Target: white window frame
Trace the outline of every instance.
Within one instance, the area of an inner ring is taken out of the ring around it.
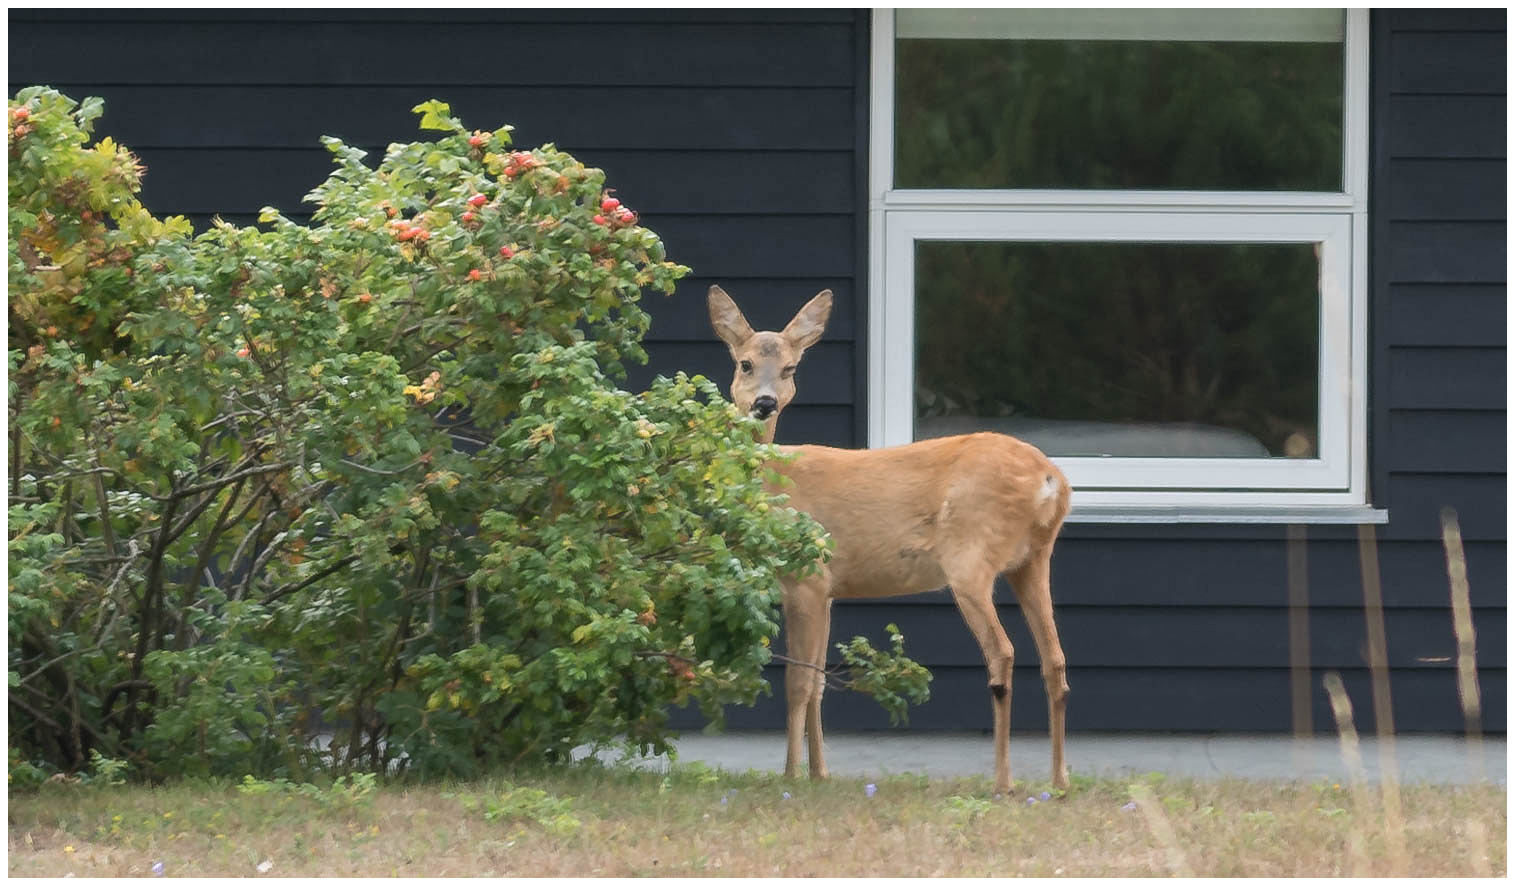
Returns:
[[[1370,509],[1367,500],[1367,346],[1368,12],[1348,9],[1344,37],[1343,189],[1335,192],[1290,192],[926,189],[893,189],[895,12],[888,8],[873,15],[870,145],[869,445],[874,448],[911,442],[913,435],[915,244],[928,241],[1199,243],[1315,243],[1320,251],[1321,284],[1318,404],[1318,456],[1310,459],[1055,457],[1074,487],[1074,518],[1105,521],[1182,520],[1237,522],[1383,522],[1387,513]]]

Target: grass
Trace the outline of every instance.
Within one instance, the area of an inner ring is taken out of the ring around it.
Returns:
[[[789,781],[770,773],[725,774],[692,763],[665,774],[594,765],[524,773],[467,784],[374,786],[361,781],[327,788],[270,783],[185,782],[156,787],[56,784],[9,797],[9,875],[14,876],[151,876],[157,862],[166,876],[1087,876],[1161,876],[1180,871],[1204,876],[1503,875],[1506,870],[1506,791],[1500,786],[1404,786],[1403,868],[1390,871],[1380,796],[1366,789],[1360,812],[1347,785],[1179,780],[1154,774],[1130,781],[1076,779],[1068,796],[1027,804],[1048,787],[1029,783],[1010,799],[991,798],[988,779],[931,779],[907,776],[878,779],[871,798],[864,780]]]

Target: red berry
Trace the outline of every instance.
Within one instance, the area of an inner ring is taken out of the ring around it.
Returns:
[[[482,194],[475,194],[468,199],[468,204],[476,208],[485,204],[488,200],[487,196]]]
[[[602,215],[596,214],[593,218],[594,223],[601,225],[604,225],[608,224],[607,219]]]
[[[418,231],[417,228],[401,225],[397,230],[397,236],[399,240],[406,241],[412,239]]]
[[[613,197],[607,196],[602,201],[601,206],[602,210],[609,211],[613,210],[621,206],[621,201]]]
[[[470,270],[468,276],[471,281],[479,281],[482,277],[482,272],[476,268]]]
[[[619,224],[628,225],[634,222],[636,218],[636,214],[630,210],[624,207],[620,207],[613,213],[613,217]]]
[[[505,173],[507,177],[513,177],[518,174],[520,170],[514,166],[510,166],[505,169]]]
[[[480,147],[487,143],[487,139],[484,135],[476,134],[471,136],[468,143],[475,148]]]
[[[25,121],[29,118],[30,112],[28,108],[23,106],[24,107],[18,107],[13,111],[13,115],[16,121],[21,122]]]
[[[236,355],[241,358],[247,358],[250,354],[250,350],[246,347],[242,347],[236,351]]]
[[[416,240],[423,242],[429,240],[430,234],[428,230],[418,228],[413,230],[413,235]]]
[[[514,254],[513,250],[508,246],[502,246],[499,251],[500,255],[506,259],[512,258]]]
[[[461,220],[466,223],[471,223],[476,217],[472,211],[464,211],[461,216]]]
[[[369,293],[365,292],[358,295],[356,300],[360,303],[365,304],[371,303],[373,296]]]

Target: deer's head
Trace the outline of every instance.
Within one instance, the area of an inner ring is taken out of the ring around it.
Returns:
[[[766,424],[765,441],[772,442],[778,415],[791,401],[796,391],[794,375],[803,353],[821,337],[832,307],[832,294],[830,290],[821,291],[804,306],[781,332],[755,332],[733,300],[718,286],[711,286],[707,298],[712,326],[718,337],[727,344],[735,365],[735,374],[730,390],[731,398],[736,407]]]

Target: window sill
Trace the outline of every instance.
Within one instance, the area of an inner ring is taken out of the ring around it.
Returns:
[[[1095,524],[1330,524],[1339,525],[1384,524],[1388,522],[1388,511],[1367,506],[1311,505],[1259,507],[1150,506],[1146,507],[1094,505],[1074,507],[1064,522]]]

